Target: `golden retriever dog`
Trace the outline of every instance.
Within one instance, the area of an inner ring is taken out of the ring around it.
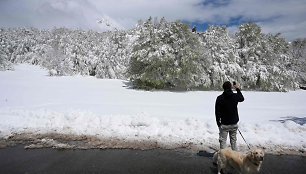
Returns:
[[[222,149],[215,153],[213,157],[213,164],[217,164],[218,170],[218,174],[221,174],[221,169],[223,173],[228,173],[228,172],[240,174],[251,174],[259,172],[262,163],[264,158],[264,152],[260,149],[255,149],[251,150],[248,154],[243,154],[239,152],[234,151],[228,148],[229,149]]]

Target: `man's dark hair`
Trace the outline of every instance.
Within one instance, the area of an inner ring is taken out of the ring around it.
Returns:
[[[231,90],[232,88],[231,82],[227,81],[225,83],[224,81],[223,88],[225,90]]]

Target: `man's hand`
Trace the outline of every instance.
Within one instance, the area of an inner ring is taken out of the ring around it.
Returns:
[[[238,83],[236,81],[236,83],[234,86],[236,90],[238,87]]]

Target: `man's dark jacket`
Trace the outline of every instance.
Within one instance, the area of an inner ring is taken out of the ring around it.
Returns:
[[[227,125],[237,124],[239,120],[238,114],[238,110],[237,108],[238,102],[243,102],[244,100],[244,98],[240,90],[240,89],[236,88],[237,93],[232,93],[234,92],[230,89],[224,91],[222,95],[218,96],[216,101],[215,108],[216,121],[218,126],[222,125],[220,124]]]

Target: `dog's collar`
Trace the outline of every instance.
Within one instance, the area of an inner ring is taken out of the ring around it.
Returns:
[[[261,163],[257,163],[253,161],[249,156],[248,158],[251,162],[253,164],[258,167],[260,164]]]
[[[261,164],[257,163],[256,163],[252,161],[252,162],[255,166],[259,166]]]

